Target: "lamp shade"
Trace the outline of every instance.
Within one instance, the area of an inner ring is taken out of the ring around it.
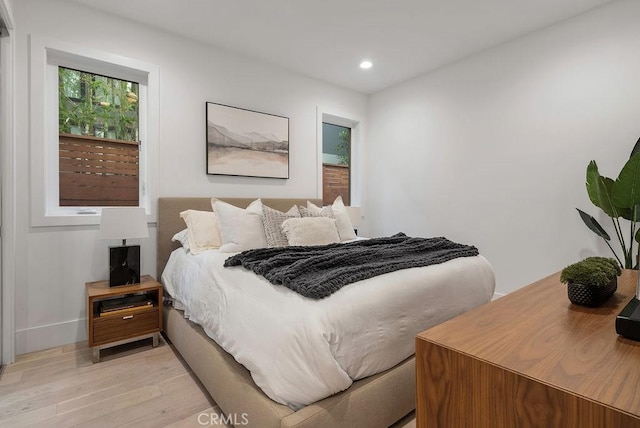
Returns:
[[[148,232],[145,209],[141,207],[120,207],[116,208],[103,208],[102,210],[100,227],[98,235],[98,239],[127,239],[144,238],[148,237]]]
[[[359,226],[361,218],[361,207],[347,206],[344,208],[346,209],[350,219],[353,227],[356,228]]]

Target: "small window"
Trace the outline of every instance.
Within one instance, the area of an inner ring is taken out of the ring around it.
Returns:
[[[345,205],[350,205],[351,196],[350,192],[351,186],[351,128],[327,123],[323,123],[322,135],[323,145],[323,163],[322,167],[323,193],[323,204],[327,205],[332,203],[338,196],[342,196]]]
[[[58,71],[58,118],[59,140],[59,206],[139,206],[139,146],[138,142],[139,126],[139,83],[59,66]]]
[[[149,221],[155,221],[156,215],[154,203],[157,196],[159,116],[159,69],[157,65],[47,38],[31,35],[29,39],[29,60],[31,76],[29,80],[29,100],[30,216],[30,225],[34,227],[83,225],[100,224],[101,208],[105,206],[137,206],[145,208]]]

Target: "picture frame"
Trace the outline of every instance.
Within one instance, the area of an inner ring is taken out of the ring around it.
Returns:
[[[210,102],[206,102],[206,171],[208,175],[221,175],[289,179],[289,118],[282,116],[271,114]]]

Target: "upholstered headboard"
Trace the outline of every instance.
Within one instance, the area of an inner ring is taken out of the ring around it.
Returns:
[[[171,242],[173,235],[186,227],[184,222],[179,215],[184,210],[191,209],[205,211],[212,211],[211,198],[207,197],[163,197],[158,200],[157,246],[157,280],[160,281],[162,273],[172,251],[179,247],[179,243]],[[307,199],[320,207],[323,200],[305,198],[301,199],[292,198],[290,199],[279,199],[263,198],[261,202],[270,207],[282,211],[286,211],[293,205],[306,205]],[[242,208],[246,208],[255,198],[217,198],[221,200]]]

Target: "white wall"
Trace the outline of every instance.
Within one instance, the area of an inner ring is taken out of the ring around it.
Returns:
[[[16,259],[16,337],[18,354],[86,339],[85,321],[84,282],[107,278],[107,243],[96,240],[97,226],[32,228],[29,224],[29,175],[28,34],[34,34],[155,64],[160,67],[160,115],[159,196],[317,197],[316,110],[360,121],[365,119],[367,98],[363,95],[284,71],[272,66],[75,5],[55,0],[24,0],[15,3],[16,33],[16,83],[17,103],[17,211],[22,214],[18,217]],[[290,180],[213,176],[207,176],[205,166],[205,101],[216,102],[290,117]],[[155,274],[155,228],[151,227],[149,239],[141,240],[143,273]]]
[[[586,166],[591,159],[597,160],[603,175],[616,177],[640,134],[640,58],[638,54],[640,1],[621,1],[484,52],[373,95],[370,100],[368,121],[367,194],[364,234],[386,234],[400,231],[423,236],[445,236],[453,240],[475,244],[493,265],[497,275],[497,293],[506,293],[559,270],[566,265],[593,254],[610,255],[609,250],[583,225],[574,208],[578,207],[595,215],[598,211],[588,200],[584,186]],[[611,226],[607,217],[598,216],[602,225]]]

